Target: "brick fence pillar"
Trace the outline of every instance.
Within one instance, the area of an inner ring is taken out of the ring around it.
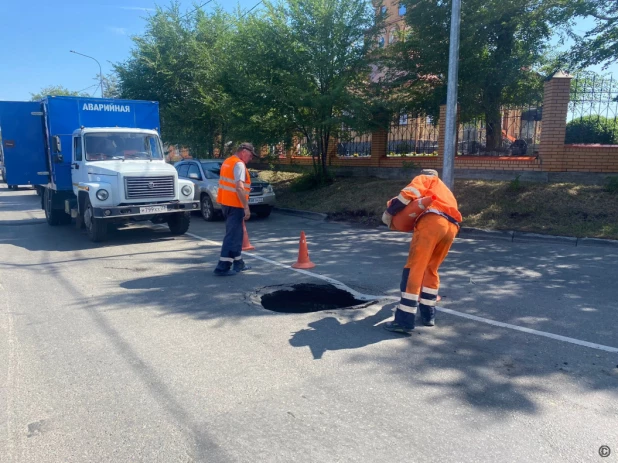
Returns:
[[[371,158],[379,160],[381,158],[386,157],[387,153],[388,137],[388,129],[382,128],[372,132],[371,145]]]
[[[440,108],[438,136],[438,156],[443,159],[445,150],[446,121],[447,107],[446,105],[441,105]],[[459,128],[460,116],[460,108],[458,105],[457,109],[456,134],[456,147],[458,143]],[[454,154],[457,155],[457,152]]]
[[[447,105],[441,105],[440,108],[439,120],[438,133],[438,156],[442,158],[444,157],[445,147],[446,122]]]
[[[566,130],[566,123],[570,98],[570,89],[572,76],[560,71],[549,80],[545,82],[544,87],[543,107],[542,116],[542,125],[539,148],[539,155],[543,171],[561,171],[565,169],[563,154],[564,150]]]

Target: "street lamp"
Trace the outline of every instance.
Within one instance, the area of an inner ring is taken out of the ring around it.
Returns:
[[[100,63],[93,57],[77,52],[73,50],[70,50],[70,52],[79,55],[89,58],[93,60],[98,64],[100,71],[99,75],[100,79],[101,95],[102,99],[104,97],[103,92],[103,79],[101,67]]]
[[[443,167],[443,180],[448,187],[452,190],[454,183],[454,164],[456,151],[457,117],[458,72],[459,62],[460,25],[461,17],[461,0],[452,0],[451,25],[449,51],[449,62],[447,92],[447,106],[445,130],[445,141]]]

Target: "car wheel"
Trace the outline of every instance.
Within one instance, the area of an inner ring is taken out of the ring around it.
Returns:
[[[270,215],[272,211],[272,207],[265,207],[257,210],[256,211],[257,216],[260,218],[264,219],[270,216]]]
[[[208,194],[204,194],[201,199],[201,212],[202,216],[205,221],[214,221],[216,216],[215,215],[215,210],[211,199]]]

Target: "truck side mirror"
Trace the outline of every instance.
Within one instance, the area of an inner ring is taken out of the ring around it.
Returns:
[[[62,149],[60,137],[56,135],[52,137],[52,148],[55,154],[56,153],[61,153]]]

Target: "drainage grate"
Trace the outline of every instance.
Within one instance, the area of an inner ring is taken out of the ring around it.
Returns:
[[[264,293],[260,298],[261,305],[268,310],[281,313],[307,313],[353,307],[367,303],[367,301],[357,299],[349,292],[331,285],[309,284],[297,284],[288,286],[279,286],[268,288],[268,292]]]

